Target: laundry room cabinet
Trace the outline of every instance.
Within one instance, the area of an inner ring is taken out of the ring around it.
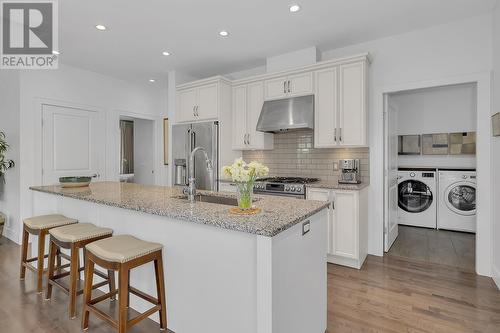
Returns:
[[[260,132],[256,130],[257,124],[264,101],[263,94],[264,87],[262,81],[259,81],[241,85],[233,86],[232,91],[232,146],[233,150],[268,150],[274,148],[273,134]]]
[[[345,63],[315,71],[315,128],[314,135],[316,148],[354,147],[367,145],[367,63],[367,58],[349,63]]]
[[[368,209],[367,200],[368,191],[366,187],[360,190],[334,190],[319,188],[308,188],[307,193],[307,199],[311,200],[328,201],[332,202],[328,215],[328,241],[327,256],[328,262],[360,269],[367,255],[368,235],[368,217],[367,213]]]

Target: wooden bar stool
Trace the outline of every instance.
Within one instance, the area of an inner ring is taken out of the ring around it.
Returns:
[[[146,242],[129,235],[120,235],[91,243],[86,246],[85,273],[84,302],[82,320],[82,329],[88,329],[89,315],[91,311],[112,326],[117,329],[119,333],[125,333],[129,328],[158,311],[160,319],[160,329],[164,331],[167,327],[164,275],[162,257],[162,244]],[[154,261],[156,279],[157,299],[129,285],[130,270],[145,264]],[[118,290],[92,299],[92,290],[91,279],[95,264],[104,268],[118,271],[119,277]],[[127,314],[129,299],[129,292],[153,304],[152,308],[129,320]],[[119,302],[118,322],[95,306],[95,305],[118,292]]]
[[[54,285],[60,288],[70,296],[69,311],[69,317],[72,319],[76,317],[76,301],[77,295],[83,294],[83,289],[77,291],[77,281],[80,277],[80,273],[84,268],[80,268],[79,259],[80,248],[85,252],[85,245],[95,241],[111,237],[114,230],[107,228],[98,227],[90,223],[79,223],[56,228],[50,230],[50,245],[49,250],[48,273],[46,296],[46,300],[50,300],[52,291],[52,286]],[[56,275],[54,273],[55,269],[54,264],[55,264],[56,254],[62,249],[70,249],[70,271],[60,272]],[[93,273],[105,280],[92,286],[93,290],[108,284],[109,285],[110,293],[115,291],[115,286],[114,271],[108,270],[107,275],[99,271]],[[67,287],[57,280],[69,276],[69,287]],[[93,276],[89,277],[92,283]]]
[[[37,216],[25,219],[23,224],[22,251],[21,258],[20,277],[22,281],[25,277],[26,268],[27,268],[37,273],[37,292],[41,294],[43,286],[42,285],[44,269],[44,259],[48,257],[45,253],[45,237],[50,229],[70,224],[74,224],[78,222],[76,219],[69,218],[59,214],[47,215]],[[27,259],[28,253],[28,243],[30,234],[38,236],[38,253],[37,257]],[[70,259],[62,253],[56,257],[58,257],[58,264],[59,268],[63,268],[60,263],[60,256]],[[37,261],[37,268],[33,266],[29,263]]]

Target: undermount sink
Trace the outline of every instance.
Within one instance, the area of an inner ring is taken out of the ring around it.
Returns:
[[[195,201],[200,202],[212,203],[224,205],[234,206],[238,206],[238,202],[236,198],[218,196],[201,194],[196,194],[195,197]],[[186,195],[184,195],[173,197],[179,199],[188,200],[188,198]]]

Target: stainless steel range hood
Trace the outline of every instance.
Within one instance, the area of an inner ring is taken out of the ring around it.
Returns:
[[[309,95],[307,96],[295,97],[284,99],[269,101],[264,102],[256,128],[257,131],[274,133],[292,130],[303,129],[314,129],[314,95]]]

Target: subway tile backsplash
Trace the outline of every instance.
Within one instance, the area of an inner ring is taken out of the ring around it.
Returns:
[[[326,148],[317,149],[313,148],[313,139],[314,135],[312,130],[302,130],[296,131],[274,134],[274,150],[256,151],[244,151],[242,155],[244,160],[248,162],[254,160],[263,163],[269,167],[271,176],[289,176],[316,177],[322,180],[335,182],[338,180],[340,171],[334,171],[334,162],[347,158],[356,158],[360,159],[361,165],[361,172],[362,182],[369,183],[369,148],[334,148],[330,149]]]

